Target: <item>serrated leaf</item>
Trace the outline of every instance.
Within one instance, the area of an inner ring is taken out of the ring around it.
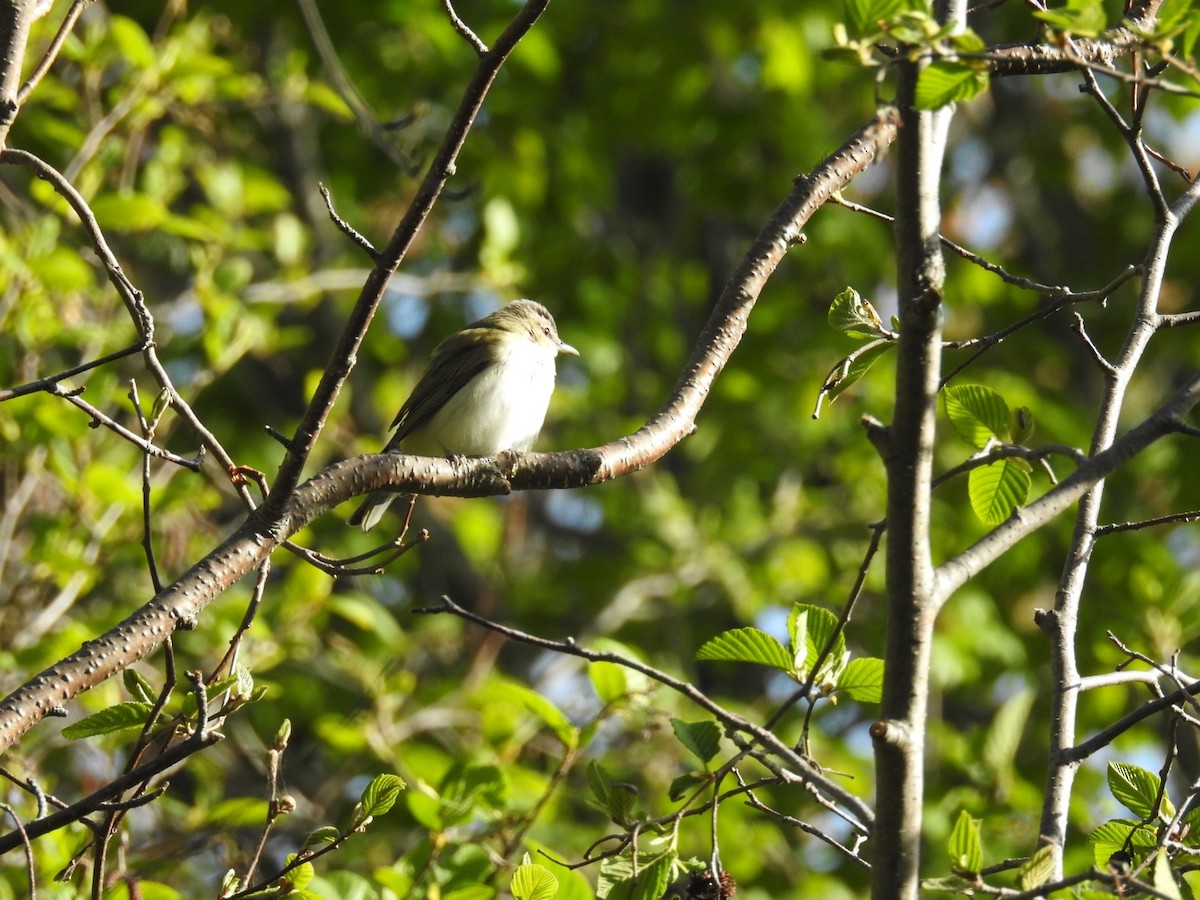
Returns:
[[[622,900],[659,900],[663,895],[670,880],[672,869],[678,856],[672,851],[663,854],[639,853],[639,865],[635,868],[629,856],[610,857],[603,862],[597,879],[596,894],[598,898],[618,897]]]
[[[913,104],[919,109],[934,110],[951,103],[968,101],[988,89],[989,77],[986,69],[968,63],[955,60],[934,60],[919,73]]]
[[[611,780],[606,772],[596,760],[591,760],[586,767],[586,777],[594,798],[603,806],[607,806],[612,791]]]
[[[603,704],[609,705],[625,697],[628,692],[628,684],[625,667],[614,663],[602,661],[588,663],[588,674],[594,689]]]
[[[703,644],[696,653],[697,660],[708,660],[750,662],[773,667],[788,673],[792,673],[792,658],[782,644],[772,636],[754,627],[742,627],[723,632]]]
[[[125,702],[108,707],[67,726],[62,729],[62,736],[70,740],[74,740],[126,730],[143,728],[153,706],[149,703]]]
[[[1008,405],[1000,394],[987,386],[973,384],[947,387],[943,393],[944,408],[951,423],[961,436],[978,449],[982,449],[991,441],[1010,442],[1009,424],[1011,417]]]
[[[689,723],[676,718],[670,718],[671,725],[678,740],[705,765],[718,753],[720,744],[721,732],[715,721],[707,720]]]
[[[628,820],[637,795],[625,786],[614,783],[606,771],[593,759],[587,766],[586,775],[596,806],[603,811],[617,824],[623,826]]]
[[[865,299],[853,288],[848,287],[835,297],[830,306],[827,316],[828,324],[836,330],[853,337],[864,339],[873,339],[879,336],[883,329],[880,317],[870,302]]]
[[[981,820],[971,817],[966,810],[962,810],[951,832],[948,845],[951,869],[955,873],[972,875],[980,872],[982,865],[982,850],[980,832]]]
[[[1115,799],[1140,818],[1148,819],[1154,814],[1154,807],[1161,783],[1158,775],[1138,766],[1111,760],[1108,765],[1107,780],[1109,788]]]
[[[837,634],[837,638],[833,639],[838,627],[837,617],[827,610],[810,604],[796,603],[790,612],[788,625],[796,671],[795,677],[800,680],[807,679],[811,669],[826,646],[833,640],[833,645],[826,655],[817,679],[818,683],[827,680],[836,682],[845,663],[846,653],[844,632]]]
[[[972,508],[978,518],[986,525],[999,525],[1009,518],[1013,511],[1028,500],[1032,482],[1031,468],[1025,460],[1018,458],[1007,458],[972,470],[968,477],[968,494]]]
[[[1092,844],[1095,863],[1098,868],[1105,869],[1113,854],[1130,847],[1139,858],[1156,846],[1157,838],[1154,830],[1138,822],[1121,819],[1113,819],[1104,823],[1088,835],[1088,842]]]
[[[1055,873],[1055,859],[1054,848],[1047,844],[1038,848],[1019,871],[1019,883],[1021,890],[1029,891],[1047,882]]]
[[[850,660],[844,671],[838,679],[837,690],[843,692],[852,699],[859,702],[877,703],[881,701],[884,676],[884,663],[882,659],[870,657],[862,657]]]
[[[400,776],[393,774],[381,774],[372,779],[361,795],[360,804],[364,816],[373,817],[387,813],[393,807],[401,791],[407,786]]]
[[[558,891],[558,880],[546,867],[531,863],[527,853],[522,862],[514,872],[510,885],[510,892],[514,900],[551,900]]]

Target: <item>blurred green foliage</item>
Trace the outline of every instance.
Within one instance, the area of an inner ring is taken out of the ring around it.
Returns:
[[[593,762],[629,794],[631,816],[665,817],[676,809],[668,788],[698,765],[670,724],[704,719],[696,706],[645,679],[530,650],[446,616],[413,615],[445,593],[472,610],[550,638],[619,646],[761,723],[792,689],[764,668],[694,660],[697,649],[722,630],[754,626],[785,640],[793,602],[840,610],[886,502],[883,469],[858,422],[865,413],[888,420],[895,361],[888,354],[813,420],[824,375],[857,344],[825,323],[832,298],[851,284],[888,320],[895,307],[889,226],[830,204],[771,280],[690,438],[646,472],[589,490],[490,500],[422,500],[415,521],[433,537],[381,575],[336,582],[282,553],[239,660],[268,692],[228,721],[226,741],[187,762],[162,798],[130,816],[112,897],[214,897],[227,869],[243,869],[265,821],[264,753],[285,718],[295,726],[282,767],[297,808],[274,826],[262,870],[277,869],[315,827],[346,821],[372,775],[397,772],[409,784],[395,808],[320,862],[306,889],[321,897],[498,897],[526,851],[558,878],[558,898],[590,897],[598,868],[565,869],[614,826],[594,801],[585,770]],[[565,0],[552,6],[500,75],[442,201],[389,292],[311,467],[375,449],[434,343],[469,319],[516,295],[544,301],[582,358],[565,360],[541,450],[597,445],[633,431],[662,403],[731,268],[795,178],[837,147],[874,109],[873,73],[819,58],[843,12],[836,4]],[[388,130],[382,148],[358,128],[294,5],[133,1],[89,6],[54,68],[21,111],[9,140],[66,172],[89,201],[156,319],[159,352],[180,389],[237,462],[271,474],[282,454],[263,426],[290,432],[325,362],[369,263],[329,222],[316,185],[327,184],[339,214],[379,245],[396,224],[471,72],[474,56],[435,0],[347,0],[317,5],[346,75]],[[140,454],[57,397],[34,393],[0,408],[0,686],[6,692],[123,617],[153,594],[141,545]],[[946,186],[946,234],[1025,276],[1082,290],[1100,287],[1142,256],[1151,213],[1120,139],[1070,76],[1002,80],[959,110]],[[990,862],[1034,849],[1044,779],[1048,649],[1031,613],[1051,604],[1070,524],[1063,520],[1018,546],[949,602],[937,631],[927,824],[930,842],[944,847],[964,808],[977,819]],[[0,386],[11,387],[129,346],[136,335],[72,215],[49,189],[12,166],[0,172]],[[1123,659],[1104,633],[1191,668],[1200,618],[1200,540],[1193,525],[1106,536],[1097,548],[1079,636],[1084,672],[1107,672]],[[1033,413],[1039,440],[1086,447],[1103,377],[1062,312],[984,355],[962,377]],[[823,843],[732,799],[717,823],[722,862],[747,898],[861,896],[867,875]],[[166,582],[202,556],[242,515],[226,476],[210,462],[201,476],[152,463],[152,539]],[[3,765],[67,801],[119,772],[128,733],[70,743],[52,719],[29,735]],[[1169,439],[1111,480],[1104,519],[1124,521],[1200,507],[1195,445]],[[964,340],[998,330],[1044,302],[955,257],[948,262],[947,337]],[[870,703],[818,706],[810,745],[815,759],[871,800]],[[1139,374],[1124,421],[1136,423],[1200,357],[1194,329],[1163,333]],[[180,670],[215,667],[243,616],[249,587],[238,586],[174,641]],[[131,427],[130,379],[148,403],[157,390],[134,356],[68,380],[94,405]],[[961,477],[937,491],[933,539],[939,561],[984,533]],[[36,841],[39,897],[86,894],[85,865],[60,886],[49,881],[88,840],[78,825]],[[1084,835],[1112,814],[1100,761],[1079,778],[1069,868],[1092,864]],[[1195,170],[1195,107],[1172,98],[1146,120],[1156,146]],[[874,566],[846,637],[854,656],[882,656],[881,565]],[[1096,346],[1111,352],[1127,331],[1134,289],[1126,285],[1104,306],[1080,307]],[[1021,4],[1007,3],[971,22],[988,43],[1029,38],[1036,26]],[[844,838],[847,831],[796,787],[762,790],[764,804]],[[331,556],[363,552],[373,542],[331,515],[297,537]],[[1195,308],[1200,255],[1179,252],[1168,270],[1167,312]],[[1118,718],[1143,692],[1118,687],[1084,697],[1080,734]],[[461,0],[458,13],[489,41],[516,8],[498,0]],[[685,818],[676,839],[680,858],[708,860],[711,822]],[[889,160],[853,185],[852,199],[889,211]],[[1119,740],[1114,752],[1157,768],[1159,737],[1152,726]],[[133,699],[114,679],[71,705],[72,718]],[[972,452],[942,415],[937,466],[948,469]],[[198,441],[168,413],[158,437],[173,452],[193,454]],[[0,900],[26,891],[24,864],[12,853],[0,869]],[[29,65],[55,32],[64,2],[37,24]],[[163,681],[159,654],[137,667],[156,689]],[[29,819],[34,801],[12,788],[6,799]],[[795,712],[776,729],[794,743],[803,723]],[[1189,779],[1200,765],[1195,748],[1180,748]],[[1035,467],[1032,494],[1049,483]]]

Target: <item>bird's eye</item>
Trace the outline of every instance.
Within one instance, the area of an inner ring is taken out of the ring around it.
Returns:
[[[551,337],[551,330],[549,326],[543,326],[543,332],[546,337]]]

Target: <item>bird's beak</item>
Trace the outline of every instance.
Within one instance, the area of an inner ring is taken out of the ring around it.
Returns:
[[[564,354],[578,356],[580,355],[578,350],[572,346],[561,341],[559,341],[557,349],[559,354]]]

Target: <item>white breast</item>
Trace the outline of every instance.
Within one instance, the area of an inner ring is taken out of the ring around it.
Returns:
[[[510,449],[529,450],[542,427],[555,381],[555,351],[522,338],[515,340],[499,362],[480,373],[454,395],[421,431],[420,440],[414,435],[404,443],[407,451],[424,455],[450,455],[483,456]]]

